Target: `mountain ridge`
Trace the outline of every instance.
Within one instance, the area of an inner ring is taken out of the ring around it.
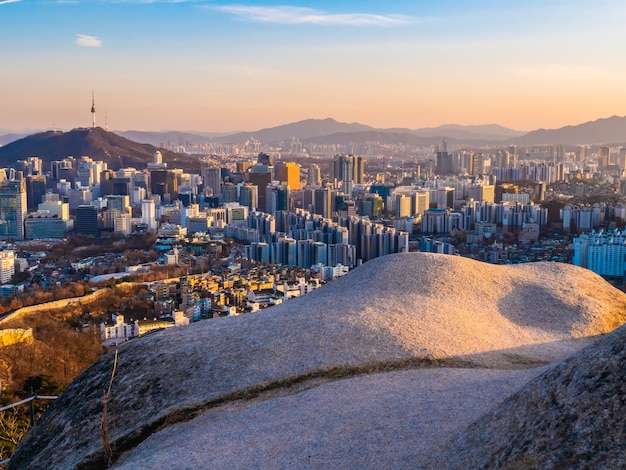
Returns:
[[[617,144],[626,142],[626,116],[619,116],[615,115],[610,117],[589,121],[576,125],[570,125],[555,129],[539,129],[528,133],[523,136],[512,140],[517,144],[530,145],[562,144],[569,145],[588,145]]]
[[[353,134],[357,140],[365,140],[366,136],[357,136],[358,133],[373,132],[390,135],[384,141],[392,141],[395,134],[410,134],[415,136],[416,142],[420,142],[417,138],[425,138],[424,142],[430,142],[433,138],[469,141],[488,141],[495,140],[499,141],[517,136],[524,133],[493,124],[483,125],[466,125],[448,124],[436,127],[415,129],[403,128],[375,128],[371,126],[354,122],[350,123],[343,123],[331,118],[324,119],[308,119],[254,131],[243,131],[232,133],[188,132],[180,131],[163,131],[159,132],[132,130],[124,131],[115,131],[116,134],[134,141],[157,146],[165,142],[200,144],[210,142],[233,143],[240,143],[252,138],[267,142],[287,141],[294,137],[303,140],[307,140],[348,133]],[[0,142],[10,143],[12,138],[24,137],[26,135],[13,133],[0,137]]]
[[[155,146],[167,142],[185,145],[201,145],[207,143],[242,143],[252,138],[268,143],[276,143],[296,138],[306,143],[326,143],[345,144],[374,141],[384,144],[402,143],[419,146],[430,146],[440,144],[443,138],[454,144],[475,146],[496,145],[571,145],[624,145],[626,141],[626,117],[613,116],[575,125],[570,125],[555,129],[538,129],[526,133],[507,128],[497,124],[473,125],[445,124],[440,126],[414,129],[404,128],[377,128],[356,122],[348,123],[340,122],[332,118],[318,119],[308,119],[253,131],[226,133],[166,131],[159,132],[137,131],[117,131],[117,135],[138,142]],[[4,142],[4,147],[0,147],[0,157],[3,149],[14,143],[23,133],[0,135],[0,144]],[[35,136],[55,131],[46,131]]]
[[[100,128],[78,128],[67,132],[57,131],[48,131],[28,136],[0,147],[0,165],[10,166],[17,160],[23,160],[30,156],[40,157],[46,166],[55,160],[61,160],[69,156],[73,156],[77,159],[84,155],[88,156],[95,160],[102,160],[112,169],[118,169],[124,166],[128,167],[145,168],[149,162],[153,161],[155,152],[159,150],[162,154],[164,162],[186,168],[199,168],[200,164],[198,160],[187,155],[179,154],[147,144],[141,144]]]

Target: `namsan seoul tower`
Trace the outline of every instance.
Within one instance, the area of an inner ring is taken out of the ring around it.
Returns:
[[[92,118],[92,127],[95,128],[96,126],[96,112],[95,103],[94,92],[92,89],[92,104],[91,108]]]

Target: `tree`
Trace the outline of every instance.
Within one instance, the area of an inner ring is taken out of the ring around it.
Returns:
[[[0,459],[4,460],[10,456],[19,443],[25,436],[28,432],[29,428],[29,421],[26,411],[17,407],[4,411],[0,412]]]
[[[53,378],[52,376],[44,374],[40,374],[35,376],[31,376],[26,379],[24,383],[24,390],[26,393],[30,393],[30,388],[37,395],[58,395],[63,391],[64,385]]]

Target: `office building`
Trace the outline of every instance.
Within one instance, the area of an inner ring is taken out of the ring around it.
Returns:
[[[248,207],[249,211],[257,210],[258,206],[258,186],[251,184],[239,184],[239,203],[243,206]]]
[[[315,188],[313,196],[313,213],[320,215],[325,218],[328,219],[332,218],[332,192],[330,187],[323,188]]]
[[[229,203],[238,202],[238,188],[232,183],[226,183],[222,185],[221,192],[221,200],[223,204]]]
[[[150,189],[152,195],[159,195],[163,199],[173,199],[178,193],[178,180],[175,173],[173,171],[165,169],[154,169],[150,171]]]
[[[309,166],[309,170],[308,174],[307,183],[310,186],[321,186],[321,174],[320,167],[314,163]]]
[[[42,202],[43,198],[46,193],[46,175],[35,175],[33,176],[26,176],[25,180],[26,184],[27,202],[27,206],[28,210],[34,210],[37,208],[38,204]]]
[[[258,193],[258,206],[261,210],[265,210],[267,206],[266,199],[266,187],[272,183],[273,179],[273,167],[268,165],[258,164],[251,166],[248,172],[248,183],[255,185],[259,188]]]
[[[284,211],[288,212],[291,208],[291,199],[289,186],[285,184],[279,184],[275,183],[266,187],[265,193],[266,207],[266,213],[274,214],[278,211]]]
[[[142,202],[142,223],[148,227],[148,230],[157,230],[158,226],[156,218],[156,205],[154,199],[144,199]]]
[[[363,182],[364,163],[362,157],[353,155],[345,155],[341,154],[334,157],[333,170],[333,176],[336,183],[336,187],[341,189],[344,194],[351,195],[354,184],[362,184]]]
[[[205,192],[205,194],[210,195],[217,195],[221,194],[222,190],[222,179],[221,168],[203,165],[201,169],[201,176]]]
[[[61,218],[55,213],[45,210],[39,210],[28,214],[25,220],[25,239],[32,239],[59,238],[64,238],[67,234],[74,226],[73,220]]]
[[[27,196],[25,182],[22,180],[5,180],[0,182],[0,239],[7,240],[23,240],[25,236],[24,227],[24,223],[27,212]]]
[[[383,198],[380,195],[376,194],[367,193],[359,199],[359,212],[362,217],[368,217],[372,219],[379,218],[384,206]]]
[[[300,180],[300,165],[292,162],[280,162],[275,165],[274,170],[274,178],[281,183],[289,185],[290,191],[296,191],[301,189]]]
[[[75,230],[76,234],[100,236],[98,211],[97,208],[91,205],[81,205],[76,210]]]

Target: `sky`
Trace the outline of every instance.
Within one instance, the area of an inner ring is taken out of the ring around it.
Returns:
[[[90,126],[92,89],[95,95],[97,125],[117,130],[230,132],[240,130],[251,131],[311,118],[329,118],[384,128],[399,127],[414,129],[449,124],[475,125],[495,123],[521,131],[565,126],[626,113],[626,3],[622,0],[503,0],[319,1],[119,0],[0,0],[0,130],[61,129]]]

